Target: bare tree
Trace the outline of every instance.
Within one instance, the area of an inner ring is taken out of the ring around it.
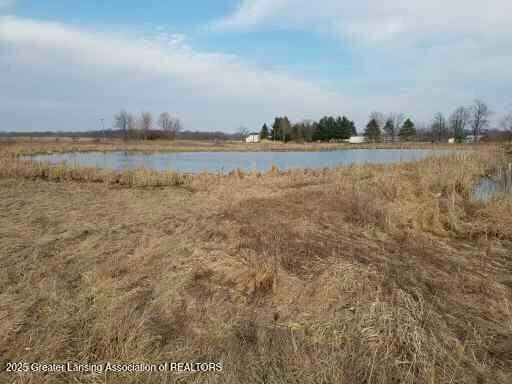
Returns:
[[[173,118],[170,117],[169,113],[164,112],[159,115],[157,124],[164,132],[166,137],[170,139],[174,140],[177,132],[181,131],[181,124],[179,119]]]
[[[405,118],[404,114],[400,113],[391,113],[387,118],[385,127],[388,126],[388,132],[392,137],[394,141],[396,139],[405,119]]]
[[[512,113],[507,114],[502,120],[500,124],[503,129],[507,130],[512,132]]]
[[[435,141],[442,141],[443,137],[444,137],[448,134],[446,119],[442,113],[438,111],[434,116],[431,128],[432,130],[432,140]]]
[[[133,122],[133,118],[126,110],[122,109],[114,118],[114,127],[120,129],[123,133],[123,138],[126,140],[128,137],[128,131],[132,128]]]
[[[238,128],[237,133],[239,137],[243,140],[248,136],[250,132],[249,129],[243,126],[242,126]]]
[[[148,139],[150,130],[151,130],[153,122],[153,118],[150,112],[142,112],[140,120],[140,128],[142,133],[142,137],[146,140]]]
[[[171,118],[169,114],[170,113],[164,112],[160,114],[160,115],[157,122],[158,126],[164,131],[167,131],[169,128],[171,124]]]
[[[384,127],[385,123],[386,123],[386,119],[382,113],[377,111],[373,111],[370,115],[369,118],[370,122],[371,120],[375,120],[380,127]]]
[[[452,113],[449,120],[450,122],[450,127],[455,140],[460,141],[464,138],[464,132],[471,119],[471,113],[470,109],[466,107],[460,106]]]
[[[475,137],[475,141],[478,141],[478,136],[481,134],[482,130],[486,128],[489,124],[489,119],[491,112],[488,107],[484,102],[479,100],[475,100],[473,105],[471,108],[471,125],[473,133]]]

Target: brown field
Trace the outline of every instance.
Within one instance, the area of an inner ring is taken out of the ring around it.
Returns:
[[[510,159],[501,147],[475,146],[475,151],[392,166],[360,166],[318,171],[304,170],[282,172],[275,169],[265,174],[234,172],[228,176],[161,174],[141,170],[121,173],[59,166],[42,166],[17,159],[16,154],[64,150],[77,143],[38,143],[11,142],[0,147],[0,366],[10,362],[130,363],[135,362],[222,362],[223,372],[206,374],[144,373],[75,374],[67,373],[0,373],[0,383],[32,384],[69,383],[435,383],[512,383],[512,198],[503,197],[483,203],[471,200],[471,187],[476,180]],[[80,143],[80,150],[114,149],[139,150],[185,148],[174,143],[122,144]]]
[[[407,142],[359,144],[317,142],[307,143],[282,142],[265,140],[259,143],[247,143],[240,141],[223,140],[215,141],[170,140],[141,141],[133,140],[125,141],[118,139],[102,139],[80,138],[76,141],[69,138],[57,138],[43,137],[41,138],[0,138],[0,148],[10,153],[27,155],[34,154],[54,153],[76,151],[128,151],[146,152],[165,151],[169,152],[200,151],[323,151],[362,148],[448,148],[467,148],[469,145],[451,145],[447,143]],[[483,144],[479,147],[494,146],[491,144],[487,145]]]

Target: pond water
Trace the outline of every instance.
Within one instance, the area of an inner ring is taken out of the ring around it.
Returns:
[[[473,199],[481,201],[487,201],[492,199],[501,195],[512,193],[512,188],[501,180],[492,179],[488,177],[484,177],[473,187],[472,194]]]
[[[125,169],[144,168],[156,170],[173,170],[186,173],[211,172],[229,172],[238,168],[242,170],[268,171],[273,165],[283,170],[295,168],[320,168],[346,165],[370,163],[387,164],[418,160],[434,154],[440,154],[447,151],[436,151],[424,149],[405,150],[395,149],[355,149],[349,150],[318,152],[178,152],[174,153],[166,152],[145,153],[121,152],[81,152],[31,156],[33,160],[54,163],[66,162],[68,164],[121,170]]]

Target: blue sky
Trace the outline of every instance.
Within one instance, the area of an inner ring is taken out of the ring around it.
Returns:
[[[180,118],[187,129],[235,131],[242,125],[254,130],[277,115],[288,115],[292,120],[317,119],[326,114],[345,114],[354,119],[361,130],[370,112],[405,113],[419,123],[428,123],[435,112],[449,113],[459,105],[469,104],[476,98],[488,101],[496,121],[512,108],[511,77],[508,69],[512,66],[512,5],[508,0],[490,0],[485,4],[471,0],[453,0],[447,4],[440,0],[417,0],[412,4],[400,0],[378,1],[300,0],[142,1],[56,1],[0,0],[0,111],[3,117],[0,130],[80,130],[97,128],[100,116],[110,122],[116,111],[124,107],[135,114],[147,111],[157,114],[164,110]]]

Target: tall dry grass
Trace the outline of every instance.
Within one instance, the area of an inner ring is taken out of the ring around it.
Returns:
[[[5,174],[0,181],[0,364],[10,361],[145,362],[174,361],[221,361],[225,371],[209,375],[141,374],[82,375],[66,374],[0,374],[0,381],[19,383],[174,383],[508,383],[512,381],[512,200],[504,196],[484,203],[471,199],[472,183],[505,161],[503,151],[483,150],[391,166],[366,165],[327,170],[272,171],[266,174],[235,172],[227,176],[199,175],[189,178],[189,188],[113,188],[103,183],[57,183]]]
[[[0,157],[0,177],[18,177],[30,179],[40,179],[57,182],[62,181],[67,181],[97,183],[103,183],[109,185],[117,185],[131,187],[148,187],[177,186],[186,185],[188,182],[188,175],[170,171],[155,171],[142,168],[131,170],[125,170],[119,171],[74,165],[62,164],[52,164],[47,162],[43,162],[28,160],[18,157]]]

